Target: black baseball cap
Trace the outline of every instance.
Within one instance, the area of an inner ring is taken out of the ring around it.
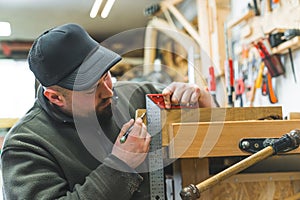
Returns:
[[[70,23],[59,26],[46,31],[35,40],[29,52],[28,58],[29,66],[38,81],[44,86],[49,87],[47,86],[57,85],[67,89],[79,91],[87,89],[94,85],[109,69],[121,60],[121,56],[110,50],[102,46],[97,42],[79,25]]]

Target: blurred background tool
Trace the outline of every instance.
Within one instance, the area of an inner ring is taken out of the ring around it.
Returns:
[[[236,89],[236,100],[240,101],[240,107],[243,107],[243,95],[245,91],[245,87],[244,80],[241,78],[237,80]]]
[[[213,98],[214,102],[217,107],[221,107],[220,106],[217,100],[216,95],[216,80],[214,71],[214,67],[212,66],[210,66],[209,69],[209,80],[208,82],[209,86],[209,90]]]
[[[291,48],[288,48],[288,52],[291,64],[292,71],[295,83],[297,83],[297,80],[295,71],[293,57]]]
[[[228,32],[226,23],[225,22],[224,27],[225,41],[226,57],[224,65],[225,73],[225,77],[226,81],[225,82],[227,90],[228,100],[228,106],[230,107],[234,107],[234,76],[233,61],[231,56],[230,55],[229,45],[228,36]]]
[[[270,103],[274,104],[278,102],[278,100],[275,94],[275,93],[272,82],[272,78],[270,74],[271,73],[267,73],[266,78],[267,76],[267,92],[269,96]]]
[[[283,66],[279,57],[279,55],[275,54],[271,54],[271,48],[268,40],[266,39],[262,39],[255,43],[254,44],[254,45],[258,51],[260,55],[260,56],[268,69],[269,72],[272,77],[276,77],[285,73]]]

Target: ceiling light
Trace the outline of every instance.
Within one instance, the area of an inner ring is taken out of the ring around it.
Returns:
[[[113,5],[115,2],[115,0],[107,0],[105,1],[105,5],[103,6],[101,6],[101,5],[103,1],[104,0],[95,0],[95,1],[91,10],[90,15],[91,18],[95,18],[97,15],[99,11],[99,10],[103,8],[102,13],[101,11],[101,16],[102,18],[106,18],[109,14],[111,10]]]
[[[11,34],[11,27],[9,22],[0,22],[0,36],[10,36]]]
[[[113,5],[115,1],[116,0],[107,0],[107,1],[101,13],[101,17],[104,18],[106,18],[109,14]]]
[[[101,5],[103,0],[95,0],[95,1],[91,10],[90,15],[91,18],[95,18],[96,17]]]

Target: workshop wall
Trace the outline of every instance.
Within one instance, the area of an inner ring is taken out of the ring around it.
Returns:
[[[277,78],[275,80],[276,85],[275,90],[277,94],[279,102],[277,104],[282,105],[283,109],[283,115],[286,116],[291,112],[300,112],[300,105],[299,101],[300,97],[300,71],[298,63],[300,63],[300,51],[298,50],[293,53],[294,64],[295,66],[295,73],[297,80],[297,84],[294,80],[293,72],[292,71],[291,67],[291,63],[289,60],[288,56],[284,56],[284,66],[286,71],[285,75]]]
[[[272,83],[274,91],[278,100],[278,103],[270,103],[268,96],[263,96],[262,94],[261,87],[256,90],[253,106],[282,106],[283,112],[283,117],[289,117],[290,112],[300,112],[300,106],[299,102],[300,94],[300,70],[298,64],[300,61],[300,52],[299,48],[294,48],[292,51],[295,74],[293,72],[290,57],[287,53],[279,55],[283,66],[285,70],[285,74],[277,77],[272,77]],[[233,19],[243,15],[249,8],[247,3],[251,3],[254,1],[246,1],[232,0],[231,2],[232,8],[230,18]],[[259,2],[263,13],[264,7],[263,8],[265,0]],[[249,106],[246,98],[244,95],[244,106]],[[264,24],[268,24],[274,23],[274,21],[264,21]],[[245,24],[251,24],[251,18],[248,22],[247,19]],[[282,1],[279,2],[286,5],[287,1]],[[239,106],[239,102],[235,102],[235,106]],[[293,15],[298,16],[296,13],[290,13]],[[241,32],[243,30],[241,29],[235,29]],[[294,80],[294,76],[296,76],[297,81]],[[287,26],[292,23],[287,22]],[[254,27],[256,29],[260,29],[260,27]],[[299,24],[298,27],[290,27],[293,28],[299,28]],[[237,42],[243,42],[241,39]],[[300,13],[298,17],[300,19]],[[232,36],[234,37],[234,32]],[[234,38],[236,42],[236,38]]]
[[[261,93],[261,89],[257,89],[255,97],[254,106],[282,106],[283,113],[283,117],[288,117],[290,112],[300,112],[300,105],[299,101],[300,95],[300,86],[299,82],[300,72],[297,65],[300,61],[300,52],[299,50],[295,52],[294,51],[293,56],[295,68],[295,74],[297,78],[297,82],[295,82],[293,73],[291,67],[291,63],[287,55],[282,56],[282,60],[285,70],[285,74],[281,76],[277,77],[272,80],[275,93],[278,99],[278,103],[274,104],[271,104],[268,96],[263,96]]]

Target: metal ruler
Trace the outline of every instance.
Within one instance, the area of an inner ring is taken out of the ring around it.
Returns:
[[[147,94],[146,97],[146,101],[147,123],[147,129],[150,135],[151,135],[151,139],[150,148],[148,156],[149,170],[150,188],[150,192],[151,200],[165,200],[164,174],[163,154],[162,149],[162,138],[161,131],[162,127],[161,120],[161,109],[154,99],[159,97],[153,94]]]
[[[164,150],[162,146],[162,126],[163,128],[162,119],[162,110],[165,109],[164,99],[162,94],[146,94],[146,107],[147,125],[147,129],[150,135],[151,135],[151,139],[150,148],[148,156],[149,175],[150,181],[150,192],[151,200],[164,200],[166,197],[165,189],[164,168],[163,154]],[[170,109],[194,108],[198,105],[176,105],[172,104]]]

